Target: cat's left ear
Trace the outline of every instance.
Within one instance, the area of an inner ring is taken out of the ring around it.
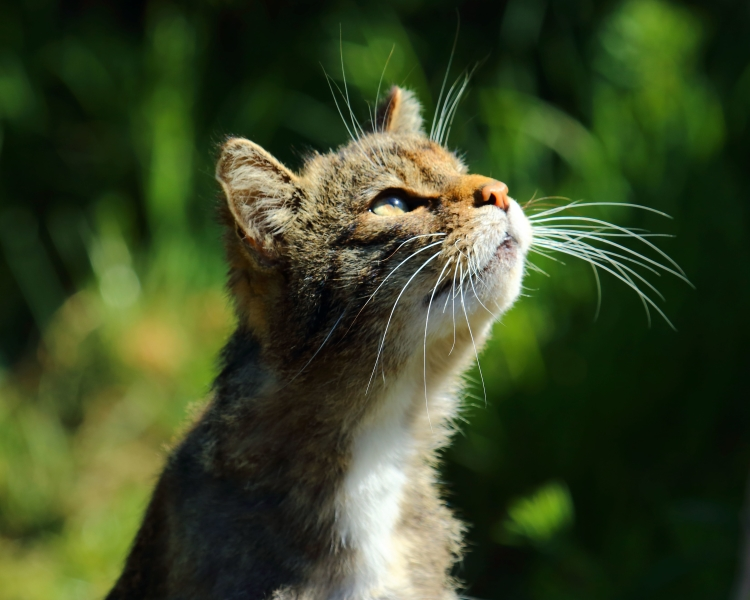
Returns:
[[[222,186],[229,210],[234,220],[236,231],[258,264],[273,263],[282,251],[283,233],[289,226],[295,215],[293,208],[302,193],[298,184],[296,175],[256,143],[241,138],[231,138],[223,145],[215,176]]]
[[[388,96],[379,106],[376,115],[375,129],[382,132],[398,134],[415,134],[424,135],[423,120],[421,114],[422,108],[414,93],[394,85]]]

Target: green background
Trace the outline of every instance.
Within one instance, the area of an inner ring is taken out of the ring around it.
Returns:
[[[537,256],[533,261],[550,275],[530,274],[525,296],[502,321],[481,359],[487,386],[486,407],[475,371],[470,374],[465,422],[446,456],[444,476],[449,502],[469,524],[467,555],[457,570],[469,595],[488,599],[735,598],[743,540],[741,514],[750,459],[748,368],[750,141],[750,3],[726,0],[676,3],[665,0],[513,0],[495,3],[446,1],[266,3],[220,0],[182,3],[28,0],[0,5],[0,599],[98,598],[115,579],[169,444],[209,390],[218,350],[233,325],[226,298],[213,169],[217,146],[228,133],[249,137],[295,168],[310,149],[325,150],[348,139],[323,72],[341,84],[341,49],[355,113],[364,121],[390,53],[384,81],[415,89],[431,119],[460,16],[460,31],[449,81],[480,63],[455,120],[449,145],[461,151],[473,171],[504,180],[518,201],[545,196],[608,202],[636,202],[671,214],[674,220],[626,208],[591,209],[584,213],[673,235],[658,242],[685,270],[696,290],[671,276],[652,279],[667,300],[662,305],[677,332],[656,316],[650,328],[637,295],[610,276],[602,275],[602,307],[596,320],[597,291],[590,267],[571,258],[562,265]]]

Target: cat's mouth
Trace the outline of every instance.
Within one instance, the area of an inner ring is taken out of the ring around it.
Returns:
[[[508,259],[515,259],[518,247],[518,242],[510,233],[506,232],[505,236],[496,249],[495,256],[499,258]],[[485,270],[491,265],[491,261],[485,266]]]
[[[479,271],[479,275],[483,276],[489,275],[492,270],[499,266],[502,268],[514,265],[518,257],[519,244],[515,237],[510,233],[506,232],[503,238],[496,248],[493,255]]]
[[[497,246],[493,255],[480,270],[480,274],[486,273],[495,267],[498,262],[507,265],[514,263],[518,255],[519,244],[515,237],[510,233],[506,232],[503,238]]]
[[[497,266],[498,261],[507,265],[514,263],[517,258],[519,245],[518,241],[510,233],[506,232],[503,238],[496,248],[495,252],[485,265],[474,274],[480,276],[487,274],[492,269]],[[460,285],[457,277],[455,280],[450,276],[446,276],[440,284],[434,291],[425,296],[424,303],[426,307],[429,304],[431,297],[433,302],[438,298],[449,293],[453,289]]]

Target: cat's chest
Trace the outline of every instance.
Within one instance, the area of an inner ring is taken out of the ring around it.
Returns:
[[[414,439],[407,422],[408,405],[414,392],[414,386],[406,383],[394,386],[383,400],[381,409],[356,434],[352,448],[350,465],[337,498],[337,519],[338,531],[345,545],[354,551],[355,567],[345,584],[348,592],[357,598],[358,593],[398,584],[403,573],[402,554],[396,530],[404,499],[404,490],[407,483],[407,466],[414,453]]]

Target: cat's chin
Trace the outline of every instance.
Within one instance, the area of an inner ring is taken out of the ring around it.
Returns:
[[[518,261],[519,253],[519,244],[510,233],[506,233],[504,238],[497,247],[493,258],[485,268],[486,269],[493,266],[493,262],[499,261],[504,265],[513,265]]]
[[[520,294],[524,270],[525,252],[524,244],[517,239],[510,231],[506,233],[485,265],[477,274],[477,278],[483,285],[471,289],[471,294],[474,306],[470,307],[476,312],[487,314],[486,308],[492,311],[494,317],[498,318],[511,307]]]
[[[456,296],[462,299],[469,314],[480,310],[487,314],[483,305],[493,305],[504,313],[519,295],[525,254],[522,245],[511,233],[507,232],[483,267],[467,276],[463,284],[463,295],[459,287],[458,282],[449,277],[431,294],[424,295],[423,303],[425,308],[431,303],[436,306],[450,298],[451,292],[456,290]]]

